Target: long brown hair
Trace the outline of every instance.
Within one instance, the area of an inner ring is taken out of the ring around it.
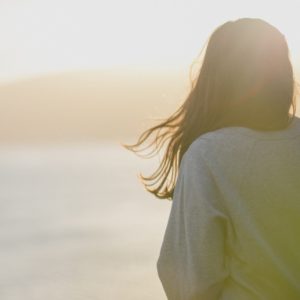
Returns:
[[[296,108],[295,84],[292,66],[289,57],[289,51],[284,35],[272,25],[260,19],[244,18],[234,21],[229,21],[218,27],[211,35],[208,41],[199,73],[195,80],[191,79],[192,83],[190,92],[182,105],[169,117],[157,125],[150,128],[141,134],[136,144],[123,146],[136,153],[141,152],[150,147],[153,151],[147,157],[151,157],[166,146],[162,160],[158,168],[150,177],[140,176],[147,190],[159,198],[172,199],[181,160],[184,154],[193,141],[203,134],[223,127],[234,126],[246,127],[258,130],[278,130],[286,128],[295,116]],[[151,143],[142,149],[139,148],[156,133]],[[289,112],[291,105],[294,110],[291,116]]]

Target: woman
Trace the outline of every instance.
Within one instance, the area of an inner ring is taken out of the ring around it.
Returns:
[[[143,133],[137,143],[126,148],[136,152],[156,132],[154,141],[147,146],[154,149],[154,154],[164,148],[164,156],[156,172],[149,177],[142,177],[147,190],[159,198],[173,199],[172,206],[157,265],[158,274],[168,298],[173,300],[210,299],[234,300],[271,299],[300,299],[300,120],[295,114],[296,108],[295,83],[287,45],[285,38],[275,27],[260,19],[243,18],[225,23],[213,32],[208,42],[200,71],[186,100],[176,112],[163,122]]]

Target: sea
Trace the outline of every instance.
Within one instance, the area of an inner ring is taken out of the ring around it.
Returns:
[[[143,159],[126,150],[117,142],[101,142],[81,143],[0,145],[0,300],[106,300],[115,299],[130,300],[167,299],[157,273],[156,265],[171,206],[171,201],[158,199],[146,191],[138,176],[140,172],[148,176],[157,166],[158,161]]]

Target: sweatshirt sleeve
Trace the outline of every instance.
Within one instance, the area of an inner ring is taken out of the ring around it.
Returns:
[[[222,291],[222,287],[228,275],[225,251],[226,227],[226,222],[228,222],[228,217],[222,205],[219,192],[213,177],[204,159],[195,145],[192,145],[184,155],[182,159],[174,192],[171,210],[159,256],[157,263],[157,271],[168,299],[175,300],[213,300],[218,299]]]

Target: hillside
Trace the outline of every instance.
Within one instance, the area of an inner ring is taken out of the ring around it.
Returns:
[[[187,74],[166,72],[159,73],[135,71],[128,72],[122,71],[86,71],[84,72],[71,72],[47,75],[36,78],[21,80],[0,86],[1,109],[0,114],[0,142],[38,142],[49,141],[114,139],[123,140],[135,136],[148,126],[155,123],[150,119],[165,117],[176,109],[188,91],[189,85]]]

